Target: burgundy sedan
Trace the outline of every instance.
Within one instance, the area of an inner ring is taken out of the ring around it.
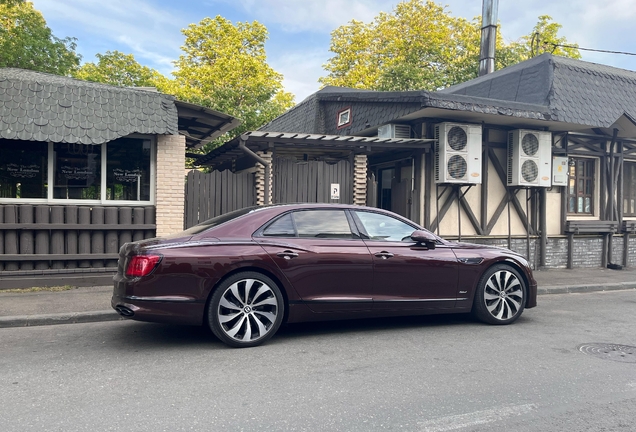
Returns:
[[[528,263],[522,256],[505,249],[472,244],[448,242],[408,220],[385,210],[350,205],[296,204],[246,208],[216,217],[173,236],[128,243],[121,248],[118,271],[114,279],[112,306],[121,315],[135,320],[208,326],[219,339],[234,347],[256,346],[273,336],[282,323],[353,318],[472,312],[478,319],[491,324],[510,324],[520,317],[524,309],[536,306],[537,285]]]

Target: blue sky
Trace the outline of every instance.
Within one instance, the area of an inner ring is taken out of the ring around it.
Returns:
[[[32,0],[36,8],[41,11],[56,37],[74,36],[78,39],[78,50],[85,61],[94,61],[95,54],[115,50],[133,54],[140,63],[157,69],[168,76],[172,70],[172,61],[178,58],[183,38],[180,30],[207,17],[222,16],[234,22],[256,20],[266,25],[271,36],[266,46],[269,64],[283,75],[286,90],[295,94],[297,103],[320,88],[317,79],[325,74],[322,66],[329,58],[330,31],[353,19],[369,22],[381,11],[390,12],[397,1],[375,0],[77,0]],[[563,25],[561,34],[582,47],[620,51],[636,52],[636,41],[633,30],[636,19],[636,0],[499,0],[499,18],[504,38],[510,41],[530,32],[539,15],[547,14]],[[636,57],[582,52],[584,60],[636,70]],[[452,14],[470,19],[481,14],[481,0],[448,0],[444,2]]]

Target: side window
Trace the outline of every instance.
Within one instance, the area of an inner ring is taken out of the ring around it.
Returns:
[[[312,237],[319,238],[350,239],[354,238],[347,218],[344,210],[308,210],[306,211],[300,211],[293,213],[294,221],[298,232],[298,236],[302,238]]]
[[[278,237],[295,237],[296,235],[295,229],[292,221],[291,214],[287,214],[282,217],[276,220],[266,228],[263,232],[263,236]]]
[[[415,228],[397,219],[381,214],[368,212],[356,211],[355,213],[362,224],[370,240],[385,241],[410,241],[410,236],[415,230]]]

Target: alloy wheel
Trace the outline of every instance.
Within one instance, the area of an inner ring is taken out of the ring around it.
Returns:
[[[519,279],[515,274],[508,270],[500,270],[493,273],[488,279],[485,284],[483,297],[486,308],[492,317],[498,320],[505,321],[511,319],[523,309],[524,299],[524,291],[523,286]]]
[[[275,326],[280,309],[276,294],[268,284],[260,280],[251,278],[245,278],[232,283],[222,294],[218,304],[217,317],[220,328],[226,336],[240,343],[248,343],[258,341],[267,335]]]

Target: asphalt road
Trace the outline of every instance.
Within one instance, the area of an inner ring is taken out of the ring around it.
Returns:
[[[603,343],[636,346],[636,290],[614,292],[541,296],[539,307],[528,311],[512,326],[496,327],[479,324],[464,316],[447,316],[306,324],[286,327],[265,346],[249,349],[228,349],[202,329],[122,321],[117,322],[0,329],[0,427],[2,431],[290,431],[360,431],[393,430],[438,432],[449,431],[636,431],[636,362],[617,361],[585,354],[577,348],[584,343]],[[615,358],[629,361],[631,354],[620,356]]]

